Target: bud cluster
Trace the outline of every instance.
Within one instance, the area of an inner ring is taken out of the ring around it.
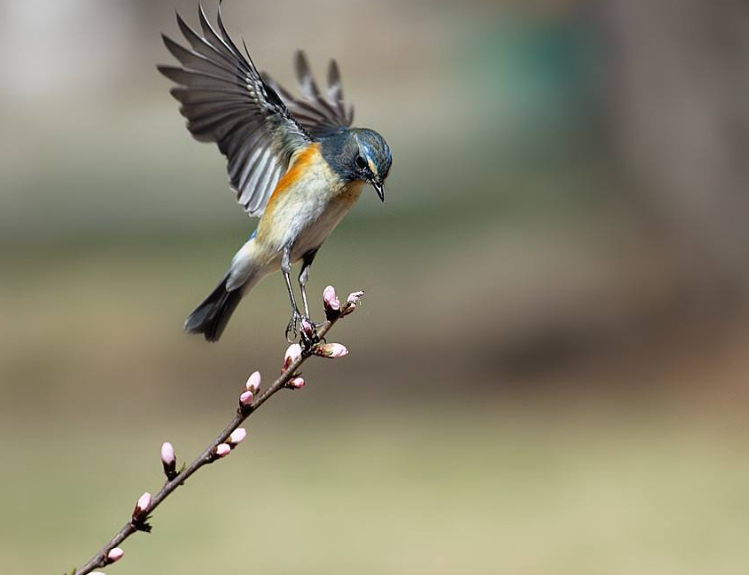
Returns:
[[[246,437],[248,432],[243,428],[236,428],[224,442],[216,446],[214,450],[214,456],[218,458],[222,458],[230,454],[233,448],[240,444]]]
[[[240,408],[244,411],[249,411],[252,407],[255,398],[260,391],[261,381],[261,375],[259,371],[255,371],[248,379],[245,385],[245,390],[240,394],[239,399]]]
[[[360,291],[352,292],[347,298],[345,305],[342,305],[333,286],[327,286],[323,292],[323,303],[327,319],[330,321],[340,316],[350,315],[357,307],[359,307],[364,296],[364,292]]]
[[[290,345],[285,354],[282,370],[282,373],[286,373],[291,367],[302,355],[302,348],[298,343]],[[290,389],[300,389],[305,386],[305,381],[302,377],[295,375],[286,383],[286,387]]]

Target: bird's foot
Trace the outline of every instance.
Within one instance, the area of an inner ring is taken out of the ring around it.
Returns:
[[[324,322],[319,324],[312,321],[309,316],[302,316],[300,333],[302,346],[306,349],[309,350],[322,341],[318,334],[317,330],[324,325]]]
[[[298,310],[294,310],[285,331],[285,336],[288,343],[294,343],[299,335],[299,331],[298,326],[303,319]]]

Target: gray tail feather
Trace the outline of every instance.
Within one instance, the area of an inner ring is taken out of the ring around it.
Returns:
[[[229,291],[226,288],[228,273],[213,291],[190,315],[187,319],[184,327],[187,332],[198,334],[203,334],[206,340],[212,342],[218,341],[230,318],[242,298],[244,290],[242,287]]]

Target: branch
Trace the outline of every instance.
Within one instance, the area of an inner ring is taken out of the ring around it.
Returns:
[[[304,348],[298,344],[291,345],[286,352],[282,374],[259,396],[261,378],[259,372],[254,372],[247,382],[246,389],[240,396],[237,412],[227,426],[203,451],[194,461],[180,471],[176,472],[176,459],[171,444],[166,443],[162,446],[161,457],[167,480],[159,492],[152,496],[146,491],[138,501],[130,519],[111,540],[98,551],[85,565],[72,571],[70,575],[84,575],[118,561],[125,554],[119,545],[138,531],[151,532],[151,526],[148,522],[158,506],[201,468],[227,455],[244,439],[246,431],[238,427],[270,398],[282,389],[299,389],[306,383],[297,373],[302,364],[313,355],[331,358],[341,357],[349,353],[343,345],[335,343],[321,343],[326,335],[337,321],[354,311],[364,294],[360,292],[353,292],[344,304],[340,303],[331,285],[324,290],[323,300],[327,321],[318,329],[305,320],[301,326],[301,338]]]

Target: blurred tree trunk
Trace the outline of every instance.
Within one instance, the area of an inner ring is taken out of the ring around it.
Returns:
[[[655,217],[680,261],[690,288],[700,295],[703,303],[721,305],[737,296],[744,302],[749,294],[749,0],[602,0],[599,11],[609,49],[606,57],[611,119],[611,132],[616,149],[648,214]]]

